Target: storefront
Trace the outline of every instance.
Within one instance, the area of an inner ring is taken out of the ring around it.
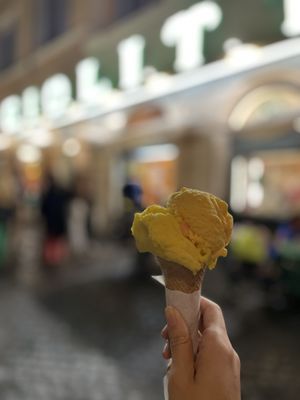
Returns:
[[[139,147],[124,156],[127,169],[127,180],[140,183],[143,194],[142,202],[145,207],[151,204],[164,204],[166,201],[170,193],[176,190],[178,183],[178,174],[177,170],[178,166],[178,147],[173,144],[155,144],[157,145]]]
[[[233,142],[233,158],[231,164],[231,192],[230,197],[233,210],[248,217],[267,218],[274,220],[288,219],[296,215],[299,211],[299,193],[300,185],[297,175],[299,171],[299,154],[300,144],[298,116],[300,111],[300,96],[299,77],[295,74],[288,75],[287,70],[283,70],[276,80],[272,77],[266,78],[262,83],[248,91],[235,106],[229,118],[229,126],[232,130]]]
[[[245,6],[245,10],[237,10],[235,1],[228,2],[228,10],[218,2],[206,1],[165,2],[145,15],[138,16],[87,43],[87,57],[75,66],[75,83],[63,73],[47,79],[41,88],[28,88],[19,96],[12,96],[1,103],[1,128],[10,135],[25,127],[31,133],[30,141],[40,138],[41,131],[36,129],[37,121],[59,138],[54,151],[49,151],[63,169],[88,176],[93,193],[95,227],[100,231],[106,230],[112,220],[123,212],[122,188],[128,180],[137,181],[143,188],[145,205],[155,202],[164,203],[169,193],[182,186],[189,186],[214,193],[231,201],[234,209],[238,191],[235,187],[243,161],[251,176],[244,185],[245,209],[238,205],[236,212],[258,213],[259,206],[262,213],[267,213],[260,198],[268,199],[274,189],[261,189],[261,180],[273,182],[276,168],[261,139],[265,132],[270,132],[268,146],[272,148],[274,130],[272,122],[276,116],[291,123],[298,112],[300,76],[300,39],[292,39],[269,45],[262,45],[300,34],[300,26],[293,16],[298,8],[296,1],[282,0],[273,5],[256,1]],[[248,10],[257,16],[257,25],[248,26]],[[179,23],[187,28],[177,34]],[[245,32],[241,32],[241,21],[245,22]],[[280,143],[273,151],[283,151]],[[291,131],[282,130],[279,136]],[[239,24],[235,17],[239,13]]]
[[[296,1],[279,1],[275,4],[256,2],[243,4],[243,10],[238,10],[235,2],[228,2],[226,6],[210,1],[196,2],[190,1],[180,5],[168,2],[118,27],[109,41],[100,36],[93,39],[87,45],[88,54],[101,58],[105,54],[101,70],[105,76],[111,70],[110,65],[118,66],[119,82],[128,95],[126,103],[120,104],[110,113],[111,121],[120,119],[120,112],[124,123],[117,128],[118,133],[110,143],[101,143],[98,148],[99,156],[94,158],[102,165],[100,176],[105,169],[107,178],[99,177],[99,181],[106,184],[99,193],[99,208],[95,215],[103,214],[103,221],[122,212],[122,187],[129,178],[137,182],[143,187],[145,205],[152,202],[164,203],[168,193],[181,186],[190,186],[212,192],[228,200],[234,196],[234,167],[236,157],[240,156],[239,139],[255,119],[257,131],[270,130],[270,143],[274,132],[272,122],[275,116],[282,120],[291,122],[298,111],[300,74],[298,72],[300,64],[298,39],[262,47],[266,44],[299,34],[298,24],[294,17],[298,8]],[[176,36],[176,24],[192,21],[199,25]],[[264,145],[254,128],[251,134],[260,155]],[[102,127],[107,116],[106,111],[96,120]],[[256,16],[256,24],[249,26],[249,13]],[[129,61],[134,66],[131,75],[126,73]],[[192,17],[197,10],[202,17],[195,22]],[[172,149],[173,155],[163,154],[162,148]],[[274,167],[265,168],[264,173],[271,176]],[[107,54],[111,48],[117,48],[115,55]],[[132,123],[132,113],[141,116]],[[190,54],[185,50],[190,38]],[[258,185],[249,190],[259,193]],[[257,207],[249,213],[258,214]],[[259,158],[255,152],[250,158]],[[103,167],[104,158],[109,166]],[[261,213],[266,216],[268,212],[262,209]],[[235,209],[240,214],[246,210]],[[123,41],[124,35],[130,39]],[[103,200],[103,192],[108,196]],[[131,38],[133,31],[137,36]],[[208,63],[198,69],[199,65]],[[282,131],[279,136],[287,133]]]
[[[300,110],[299,72],[300,58],[296,56],[254,68],[220,79],[202,83],[172,95],[121,109],[59,130],[61,137],[75,136],[88,147],[90,163],[87,172],[92,182],[95,198],[94,222],[98,230],[107,230],[112,220],[117,219],[123,212],[122,188],[128,180],[135,181],[142,187],[144,194],[143,203],[147,205],[154,202],[164,204],[169,193],[184,185],[214,193],[230,201],[233,211],[245,217],[280,218],[289,218],[289,213],[283,210],[296,210],[298,204],[291,205],[284,199],[290,195],[292,202],[296,202],[298,188],[296,178],[298,166],[296,149],[300,142],[294,125]],[[284,169],[292,181],[285,188],[279,181],[287,179],[277,174]],[[274,192],[280,192],[281,199],[275,204]]]
[[[231,193],[230,197],[231,205],[234,211],[248,219],[267,219],[274,223],[289,219],[299,215],[300,209],[300,182],[299,178],[300,166],[300,139],[299,134],[291,123],[287,123],[282,129],[279,136],[254,141],[248,140],[235,139],[234,150],[234,156],[231,163]],[[273,134],[277,131],[275,126]]]

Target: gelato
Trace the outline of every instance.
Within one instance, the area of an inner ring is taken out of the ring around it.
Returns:
[[[214,268],[219,256],[226,256],[227,252],[226,248],[230,239],[233,222],[232,217],[228,212],[228,206],[224,201],[211,194],[193,189],[184,188],[172,194],[169,199],[166,207],[152,205],[142,212],[135,214],[132,230],[139,252],[151,252],[160,259],[175,263],[188,269],[195,275],[204,268]]]

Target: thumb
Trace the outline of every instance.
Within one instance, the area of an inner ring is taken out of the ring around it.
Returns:
[[[183,318],[179,312],[173,307],[169,306],[165,308],[165,313],[167,321],[169,341],[171,352],[172,358],[171,371],[175,374],[181,377],[192,378],[194,373],[194,367],[193,352],[192,343],[189,331],[187,326]]]

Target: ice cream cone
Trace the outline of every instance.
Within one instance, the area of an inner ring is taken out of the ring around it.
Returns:
[[[196,357],[199,341],[200,299],[205,270],[214,268],[220,256],[225,257],[227,253],[226,247],[229,243],[233,224],[233,220],[228,211],[228,204],[212,194],[189,188],[182,188],[170,196],[165,207],[154,204],[146,208],[143,212],[135,214],[132,231],[139,252],[150,252],[156,257],[161,269],[164,280],[160,275],[156,280],[165,285],[166,304],[177,309],[185,321],[190,333],[194,353]],[[165,378],[165,388],[167,388],[167,378]]]
[[[177,290],[184,293],[192,293],[202,289],[201,288],[205,272],[205,268],[202,269],[195,274],[188,269],[174,262],[168,261],[161,258],[157,258],[159,263],[164,277],[165,283],[166,288],[173,290]]]
[[[200,316],[200,302],[202,285],[205,272],[205,268],[200,270],[195,274],[188,269],[174,262],[172,262],[159,258],[158,259],[164,278],[166,294],[166,304],[174,307],[180,312],[188,327],[192,341],[194,354],[196,354],[198,348],[199,338],[198,332]]]

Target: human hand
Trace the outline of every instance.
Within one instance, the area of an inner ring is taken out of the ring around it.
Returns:
[[[219,306],[211,301],[202,297],[201,300],[201,319],[199,347],[196,357],[194,358],[191,338],[188,329],[184,320],[180,313],[173,307],[166,307],[166,313],[167,324],[162,331],[162,336],[168,341],[163,351],[164,358],[168,359],[173,357],[168,369],[168,384],[169,400],[240,400],[240,363],[239,358],[232,346],[228,337],[222,312]]]

